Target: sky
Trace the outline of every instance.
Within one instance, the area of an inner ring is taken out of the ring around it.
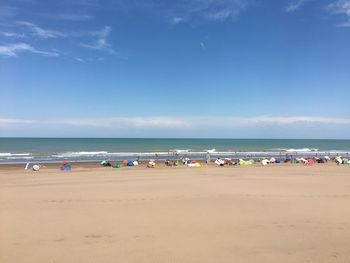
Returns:
[[[135,0],[1,0],[0,8],[0,136],[41,137],[112,137],[269,138],[350,138],[350,0]]]

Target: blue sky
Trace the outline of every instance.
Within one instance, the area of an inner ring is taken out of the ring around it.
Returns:
[[[0,4],[0,136],[151,137],[299,138],[350,138],[350,0],[183,0],[179,1],[143,0],[77,0],[73,1],[33,0],[2,0]]]

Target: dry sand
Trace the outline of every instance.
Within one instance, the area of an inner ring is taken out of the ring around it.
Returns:
[[[350,262],[350,166],[338,166],[330,164],[312,166],[226,167],[207,167],[197,168],[175,167],[161,167],[150,169],[140,167],[116,169],[104,168],[73,167],[72,172],[61,172],[55,169],[48,168],[36,173],[19,169],[0,168],[0,263],[28,263],[127,262],[276,262]]]

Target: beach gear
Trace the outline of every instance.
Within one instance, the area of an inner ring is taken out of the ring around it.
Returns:
[[[32,170],[35,171],[39,171],[40,170],[40,166],[38,165],[33,165]]]
[[[121,165],[117,163],[112,167],[115,168],[120,168],[121,166]]]
[[[122,163],[124,166],[127,166],[129,161],[127,160],[123,160]]]
[[[127,164],[127,166],[134,166],[134,163],[131,161],[130,160]]]
[[[59,164],[62,166],[63,166],[65,165],[69,163],[67,161],[63,161]]]
[[[265,159],[261,161],[261,164],[264,166],[268,165],[270,162],[269,160]]]
[[[197,162],[195,163],[188,163],[187,166],[190,167],[201,167],[201,164]]]
[[[149,168],[154,168],[156,164],[154,160],[150,160],[147,166]]]
[[[279,160],[275,160],[276,165],[277,164],[280,164],[282,162]]]
[[[308,159],[306,164],[311,166],[312,165],[314,164],[314,160],[312,159]]]
[[[139,165],[138,161],[134,161],[133,164],[135,166]]]
[[[338,165],[343,163],[343,161],[341,157],[342,156],[337,156],[335,159],[336,164]]]
[[[242,159],[239,159],[239,165],[246,165],[244,166],[248,165],[252,165],[254,163],[250,161],[246,161]]]
[[[100,164],[105,167],[111,166],[111,163],[105,160],[103,160],[103,162],[102,160]]]
[[[66,165],[60,166],[59,170],[60,169],[62,171],[70,171],[71,169],[71,165],[67,164]]]
[[[28,170],[29,166],[29,163],[26,163],[25,170]]]
[[[217,164],[219,166],[224,166],[225,165],[225,161],[221,159],[217,159],[215,162],[215,164]]]

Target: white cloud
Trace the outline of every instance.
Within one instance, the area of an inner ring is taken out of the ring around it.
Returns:
[[[306,4],[304,3],[311,0],[292,0],[292,2],[291,0],[287,6],[286,6],[284,10],[287,12],[293,12],[300,8],[303,4]]]
[[[173,24],[178,24],[184,22],[184,18],[180,17],[173,17],[172,16],[171,21]]]
[[[111,127],[134,128],[182,129],[190,129],[206,127],[217,127],[226,128],[243,127],[269,125],[273,126],[278,125],[284,126],[303,125],[313,124],[322,125],[350,125],[350,118],[339,118],[316,116],[292,116],[288,117],[276,116],[269,116],[244,117],[232,117],[228,116],[208,117],[166,117],[162,116],[148,117],[120,117],[100,118],[78,119],[35,120],[15,119],[0,119],[0,125],[4,124],[8,125],[11,124],[15,125],[20,124],[62,125],[88,127]]]
[[[0,31],[0,36],[2,36],[12,38],[22,38],[26,36],[24,34],[20,34],[13,32]]]
[[[9,125],[24,124],[32,124],[36,122],[35,120],[16,119],[6,118],[0,118],[0,127],[5,125]]]
[[[202,50],[206,50],[206,46],[205,46],[204,42],[200,42],[200,47],[201,45]]]
[[[109,26],[105,26],[102,30],[98,31],[93,31],[89,33],[89,34],[97,37],[97,41],[96,39],[93,43],[87,43],[89,44],[83,43],[80,45],[86,48],[98,50],[104,50],[114,54],[116,53],[113,49],[111,45],[108,41],[108,37],[109,37],[111,31],[111,27]]]
[[[80,22],[89,21],[93,19],[94,18],[92,15],[82,14],[64,13],[60,14],[41,14],[43,15],[52,18],[60,20],[73,21]]]
[[[52,30],[44,29],[32,23],[24,21],[18,21],[17,24],[29,28],[33,33],[35,35],[42,38],[52,38],[63,37],[67,37],[67,34],[63,32]]]
[[[160,1],[155,1],[158,3],[157,7],[163,12],[164,12],[166,16],[170,18],[171,23],[176,24],[188,21],[223,21],[229,19],[233,19],[237,17],[247,6],[251,0],[183,0],[179,1],[175,1],[171,4]]]
[[[43,120],[41,119],[0,119],[0,136],[44,136],[109,137],[196,137],[208,138],[209,137],[222,138],[331,138],[345,138],[349,139],[350,122],[350,118],[337,118],[317,116],[294,116],[289,117],[273,116],[237,117],[224,116],[194,117],[195,116],[175,117],[156,116],[152,117],[122,117],[88,118],[50,119]]]
[[[337,0],[327,6],[327,10],[332,14],[339,14],[343,15],[347,17],[347,21],[339,25],[339,26],[350,27],[350,0]]]
[[[85,61],[85,60],[79,57],[75,57],[74,59],[79,62],[80,62],[84,63]]]
[[[47,51],[39,50],[28,44],[24,43],[16,43],[12,44],[4,45],[0,46],[0,55],[10,57],[17,57],[18,53],[25,52],[29,52],[34,53],[45,56],[59,56],[59,54],[57,52],[53,51]]]

